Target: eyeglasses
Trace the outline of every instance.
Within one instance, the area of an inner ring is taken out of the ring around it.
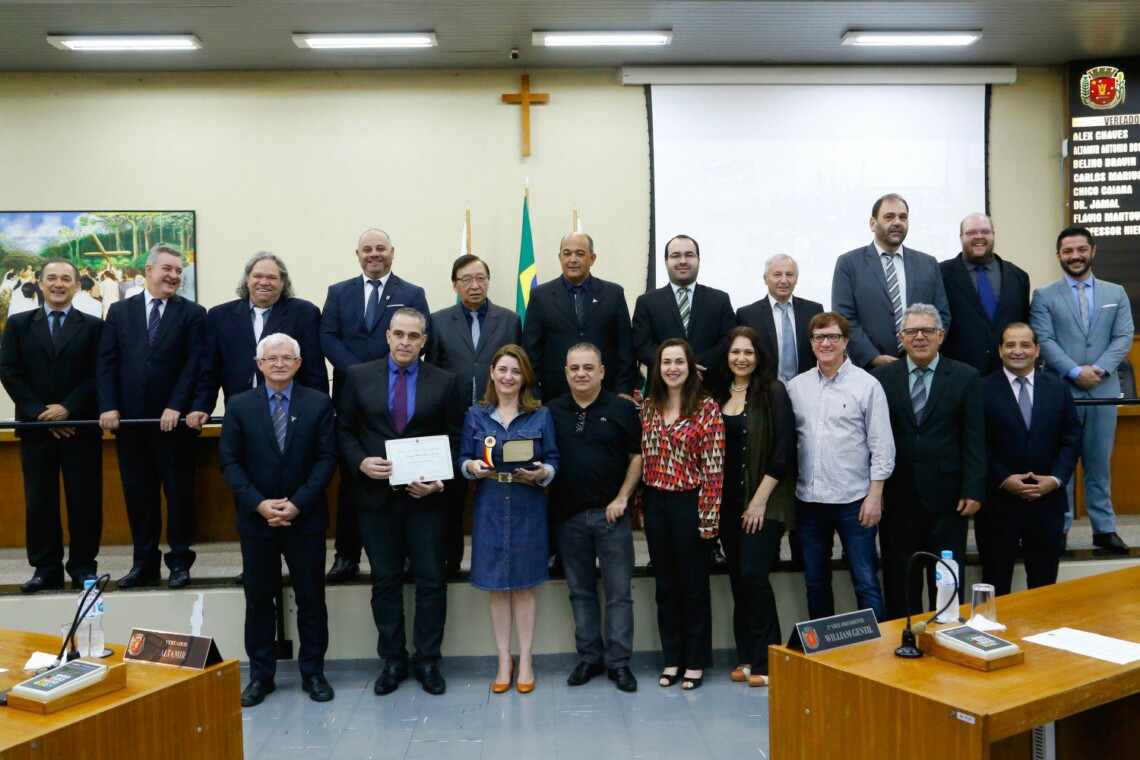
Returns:
[[[489,283],[489,277],[486,275],[478,275],[472,276],[471,275],[456,278],[456,282],[465,287],[470,286],[473,282],[482,285]]]
[[[817,333],[811,335],[811,341],[817,344],[821,344],[825,342],[832,344],[838,343],[844,337],[839,333],[829,333],[827,334]]]
[[[934,327],[923,327],[919,328],[914,327],[910,328],[905,328],[899,331],[901,334],[909,338],[913,338],[919,333],[928,338],[934,337],[939,331],[939,329]]]
[[[683,259],[687,260],[698,259],[699,255],[694,252],[674,252],[667,255],[666,259],[670,261],[677,261]]]
[[[579,436],[583,435],[586,418],[587,414],[586,410],[580,410],[575,412],[576,424],[574,430],[574,435]]]
[[[298,358],[291,355],[285,356],[266,356],[258,360],[272,365],[285,364],[290,364]]]

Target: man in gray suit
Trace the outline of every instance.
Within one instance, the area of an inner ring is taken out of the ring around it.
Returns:
[[[1132,345],[1134,328],[1129,300],[1122,286],[1095,278],[1091,269],[1096,249],[1091,231],[1081,227],[1070,227],[1061,232],[1057,240],[1057,256],[1063,271],[1062,278],[1034,292],[1030,308],[1031,325],[1038,335],[1045,369],[1064,379],[1068,383],[1075,398],[1113,399],[1120,395],[1120,382],[1116,370]],[[1083,429],[1082,461],[1087,509],[1092,526],[1094,545],[1113,553],[1127,554],[1129,549],[1115,531],[1115,517],[1110,498],[1110,461],[1117,419],[1117,407],[1109,406],[1078,406],[1078,413]],[[1069,505],[1064,527],[1066,535],[1073,520],[1073,482],[1068,483]]]
[[[845,253],[837,260],[833,276],[831,305],[833,310],[843,315],[850,322],[851,335],[847,353],[856,365],[869,369],[897,360],[903,349],[898,337],[906,308],[913,303],[931,303],[940,314],[944,329],[949,329],[951,317],[939,265],[933,256],[902,246],[908,231],[909,211],[907,201],[894,193],[882,196],[874,203],[869,223],[874,239],[871,244]]]
[[[483,397],[489,377],[490,359],[499,348],[510,343],[521,344],[521,320],[513,311],[492,304],[488,298],[490,274],[488,265],[476,256],[464,254],[453,263],[451,278],[453,288],[460,302],[434,313],[430,317],[434,332],[430,335],[425,359],[428,363],[455,374],[466,404],[474,404]],[[447,490],[449,501],[445,534],[445,571],[452,577],[458,572],[464,549],[463,534],[463,510],[468,489],[461,486]]]

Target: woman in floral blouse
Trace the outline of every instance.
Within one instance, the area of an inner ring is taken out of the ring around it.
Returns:
[[[682,680],[682,688],[689,690],[701,687],[704,669],[712,664],[711,633],[711,606],[708,573],[708,550],[702,539],[716,539],[718,531],[725,429],[718,406],[701,386],[693,351],[683,339],[668,339],[660,345],[649,378],[648,395],[642,409],[643,496],[644,528],[655,576],[658,625],[665,665],[659,682],[664,688]]]

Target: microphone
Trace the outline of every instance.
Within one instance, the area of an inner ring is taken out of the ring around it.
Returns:
[[[959,581],[956,573],[942,558],[929,552],[919,551],[911,555],[907,562],[906,569],[906,595],[907,623],[902,633],[900,646],[895,650],[895,655],[904,658],[921,658],[924,654],[917,644],[917,637],[923,635],[928,625],[932,622],[955,602],[958,597]],[[954,582],[954,592],[948,601],[927,620],[920,620],[912,625],[911,619],[910,596],[912,577],[912,569],[915,558],[931,558],[944,566],[949,573]]]
[[[63,662],[66,652],[66,661],[71,661],[80,657],[75,637],[80,623],[94,606],[102,595],[104,590],[110,581],[110,574],[104,574],[98,578],[95,584],[90,588],[85,590],[76,609],[71,625],[53,667],[57,666]]]

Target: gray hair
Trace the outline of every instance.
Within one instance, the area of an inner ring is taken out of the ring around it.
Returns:
[[[600,350],[593,344],[589,342],[579,342],[568,349],[566,357],[567,365],[569,362],[569,358],[570,354],[576,351],[590,351],[594,353],[597,359],[599,366],[603,365],[603,362]]]
[[[791,261],[796,270],[798,276],[798,264],[793,257],[787,254],[779,253],[768,258],[765,262],[763,276],[767,277],[773,265],[777,262],[783,260]]]
[[[364,236],[371,232],[382,234],[387,239],[390,246],[392,245],[391,236],[384,230],[377,228],[368,228],[358,236],[357,249],[360,249],[360,242]]]
[[[278,256],[272,252],[263,250],[254,254],[246,263],[243,274],[235,291],[240,300],[249,300],[250,296],[248,282],[252,269],[258,262],[268,259],[273,261],[279,269],[282,282],[281,298],[285,299],[294,297],[292,285],[285,262]]]
[[[933,305],[922,303],[916,303],[911,305],[905,310],[903,323],[905,327],[906,318],[912,315],[923,315],[932,317],[935,327],[940,330],[943,329],[942,319],[939,312]]]
[[[182,256],[179,250],[172,245],[165,243],[159,243],[152,247],[149,252],[145,264],[147,266],[151,266],[155,264],[159,256],[164,254],[176,257],[181,261]]]
[[[257,343],[255,358],[260,360],[265,358],[265,352],[268,347],[284,344],[289,345],[294,352],[295,357],[301,358],[301,349],[297,340],[285,333],[275,333],[264,337]]]
[[[404,307],[397,310],[392,317],[393,322],[397,317],[402,316],[410,317],[419,320],[421,327],[421,332],[427,335],[427,317],[420,311],[412,307]]]

